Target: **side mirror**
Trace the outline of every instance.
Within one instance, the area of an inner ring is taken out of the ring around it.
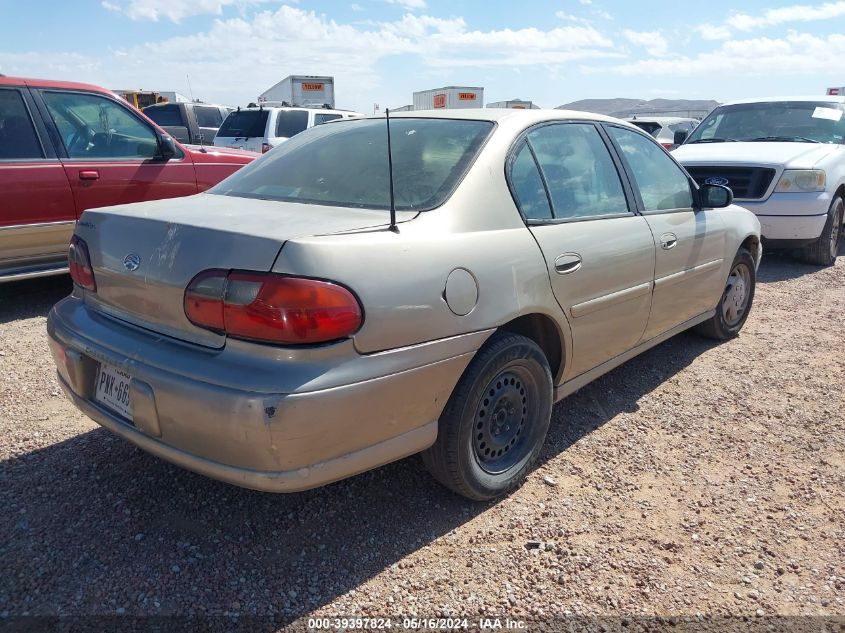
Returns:
[[[163,135],[159,137],[159,158],[166,160],[174,157],[177,153],[176,146],[172,138]]]
[[[689,136],[689,132],[686,130],[679,130],[674,132],[673,140],[673,144],[677,146],[683,144]]]
[[[732,191],[729,187],[721,185],[704,184],[700,188],[699,192],[701,208],[723,208],[733,204],[733,195]]]

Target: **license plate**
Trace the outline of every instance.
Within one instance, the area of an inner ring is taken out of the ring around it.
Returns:
[[[122,370],[106,364],[100,364],[96,380],[95,400],[131,421],[133,420],[133,415],[130,397],[130,376]]]

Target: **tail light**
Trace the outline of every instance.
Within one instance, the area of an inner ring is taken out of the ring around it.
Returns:
[[[261,150],[262,154],[263,153],[269,152],[272,148],[271,144],[266,143],[262,143]]]
[[[670,150],[674,145],[674,143],[672,143],[662,142],[661,144],[665,149]]]
[[[68,254],[69,272],[74,283],[89,291],[96,292],[96,284],[87,245],[84,240],[75,235],[71,238]]]
[[[201,273],[192,280],[184,294],[184,308],[187,318],[195,325],[241,339],[282,344],[310,344],[326,342],[350,336],[360,328],[363,319],[361,307],[356,297],[347,289],[332,282],[267,273],[240,271],[210,270]]]

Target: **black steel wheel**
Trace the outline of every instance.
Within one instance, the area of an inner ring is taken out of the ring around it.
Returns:
[[[422,454],[426,466],[436,479],[451,489],[471,499],[486,500],[503,494],[518,486],[534,464],[543,445],[550,421],[552,402],[552,379],[546,356],[533,340],[503,331],[494,335],[473,359],[452,394],[439,421],[437,442]]]

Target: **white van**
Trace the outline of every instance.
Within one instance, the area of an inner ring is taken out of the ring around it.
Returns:
[[[219,129],[214,139],[215,146],[247,150],[264,153],[291,137],[308,128],[338,119],[359,118],[362,114],[355,112],[322,108],[278,107],[261,105],[253,107],[240,108],[229,113]]]

